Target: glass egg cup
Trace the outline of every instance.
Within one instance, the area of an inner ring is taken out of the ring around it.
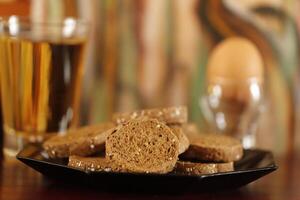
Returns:
[[[244,81],[240,81],[219,79],[216,81],[211,81],[207,83],[205,94],[199,99],[199,103],[205,117],[214,132],[215,132],[232,136],[241,140],[244,148],[247,149],[255,147],[257,127],[259,118],[264,108],[263,103],[263,87],[261,81],[254,78]]]

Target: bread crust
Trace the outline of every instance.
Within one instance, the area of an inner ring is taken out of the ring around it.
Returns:
[[[117,124],[122,124],[132,119],[136,119],[142,117],[146,117],[156,119],[167,124],[182,124],[187,122],[188,118],[187,110],[186,106],[176,106],[172,107],[162,108],[147,109],[136,111],[121,113],[115,113],[112,118],[112,121],[116,123]]]
[[[90,155],[94,153],[104,151],[105,145],[105,141],[108,135],[112,132],[115,127],[113,123],[105,123],[89,126],[83,127],[75,130],[71,130],[64,135],[56,135],[44,142],[43,146],[45,150],[51,158],[65,158],[71,155],[75,155],[86,156]]]
[[[236,161],[242,158],[243,154],[243,148],[241,142],[236,139],[228,136],[216,134],[200,134],[197,138],[192,140],[190,145],[187,151],[180,156],[185,159],[189,159],[206,161],[211,162],[231,162]]]
[[[197,175],[210,174],[217,173],[218,171],[216,164],[210,163],[194,163],[186,161],[178,161],[174,169],[175,173],[181,173],[187,175]]]
[[[74,155],[69,157],[68,166],[78,169],[90,172],[97,172],[101,171],[110,172],[127,172],[126,170],[114,163],[110,161],[104,157],[88,157],[74,156]],[[217,173],[233,171],[234,169],[233,162],[225,163],[197,163],[185,161],[177,161],[173,171],[174,173],[188,175],[199,175]]]
[[[187,137],[189,139],[190,143],[195,139],[197,139],[200,133],[200,132],[196,124],[194,123],[188,122],[190,123],[183,124],[182,127],[183,131]]]
[[[179,143],[179,154],[181,154],[185,152],[188,148],[190,144],[189,140],[186,135],[183,131],[183,130],[182,126],[178,125],[173,125],[169,126],[174,134],[177,136]]]
[[[104,157],[90,157],[74,156],[75,155],[69,157],[68,167],[69,166],[78,169],[91,172],[99,171],[112,172],[126,172],[124,169],[117,165],[111,162]]]
[[[176,173],[187,175],[197,175],[210,174],[224,172],[232,171],[234,170],[232,162],[224,163],[203,163],[197,162],[181,161],[177,161],[174,171]]]
[[[217,163],[218,172],[226,172],[233,171],[234,169],[234,163],[232,162],[229,162],[225,163]]]

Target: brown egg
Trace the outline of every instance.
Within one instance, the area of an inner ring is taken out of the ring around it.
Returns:
[[[213,85],[218,84],[222,89],[222,96],[228,98],[248,100],[251,91],[249,88],[251,83],[255,83],[259,88],[263,83],[263,60],[261,55],[259,51],[255,45],[249,40],[245,38],[239,37],[232,37],[225,40],[215,47],[212,52],[210,56],[208,61],[207,72],[207,81],[208,85]]]

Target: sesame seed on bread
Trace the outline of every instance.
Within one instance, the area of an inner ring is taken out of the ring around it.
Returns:
[[[100,171],[111,172],[109,171],[116,172],[125,172],[123,168],[111,162],[104,157],[90,157],[74,156],[70,156],[69,159],[68,166],[86,171],[94,172],[95,171]]]
[[[44,142],[43,146],[45,150],[51,158],[65,158],[71,156],[69,155],[74,155],[87,156],[100,151],[104,151],[106,137],[110,134],[114,127],[114,123],[104,123],[102,124],[92,125],[73,130],[68,131],[65,135],[56,135],[49,139]]]
[[[142,117],[146,117],[156,119],[167,124],[182,124],[187,122],[188,115],[187,114],[187,108],[184,106],[176,106],[172,107],[160,108],[147,109],[129,112],[119,113],[115,113],[113,116],[112,121],[116,123],[117,124],[121,124],[126,122],[129,120],[138,118]]]
[[[177,161],[174,171],[176,173],[188,175],[197,175],[210,174],[222,172],[232,171],[233,169],[233,164],[232,162],[226,163],[203,163],[197,162],[181,161]]]
[[[187,159],[199,160],[211,162],[231,162],[236,161],[242,158],[243,154],[243,149],[242,145],[240,141],[232,137],[224,135],[216,134],[200,134],[197,138],[190,141],[190,145],[187,151],[180,155],[182,158]]]
[[[190,143],[189,140],[183,131],[183,128],[179,125],[173,125],[169,126],[174,134],[176,135],[179,141],[179,154],[181,154],[185,152],[188,148]]]

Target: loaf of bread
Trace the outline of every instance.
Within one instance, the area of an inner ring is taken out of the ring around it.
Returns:
[[[83,127],[75,130],[71,130],[64,135],[57,135],[44,142],[43,146],[45,150],[51,158],[65,158],[71,155],[87,156],[104,150],[106,138],[112,132],[115,127],[113,123],[105,123],[89,126]]]
[[[70,156],[69,159],[68,166],[86,171],[95,172],[93,171],[118,172],[125,172],[125,171],[122,167],[115,164],[103,157],[90,157],[74,156]]]
[[[126,122],[132,119],[134,119],[142,117],[146,117],[156,119],[162,122],[169,124],[181,124],[186,123],[188,119],[187,108],[184,106],[176,106],[174,107],[160,108],[148,109],[130,112],[120,113],[115,113],[113,116],[112,120],[117,124],[121,124]]]
[[[177,161],[174,171],[176,173],[187,175],[196,175],[211,174],[215,173],[224,172],[233,171],[234,167],[232,162],[224,163],[201,163],[197,162],[181,161]]]
[[[239,160],[243,155],[243,149],[242,145],[240,141],[234,138],[228,136],[216,134],[199,134],[199,137],[195,138],[190,141],[190,145],[187,151],[186,151],[180,156],[184,159],[189,159],[205,161],[212,162],[231,162]]]
[[[179,143],[179,154],[181,154],[187,150],[189,146],[189,140],[183,131],[183,128],[181,126],[177,125],[173,125],[169,126],[174,134],[177,136]]]
[[[106,141],[106,158],[110,161],[122,167],[127,171],[141,173],[166,173],[172,171],[178,158],[179,148],[179,143],[178,139],[168,126],[161,122],[155,119],[134,119],[125,123],[112,133],[108,137]]]

